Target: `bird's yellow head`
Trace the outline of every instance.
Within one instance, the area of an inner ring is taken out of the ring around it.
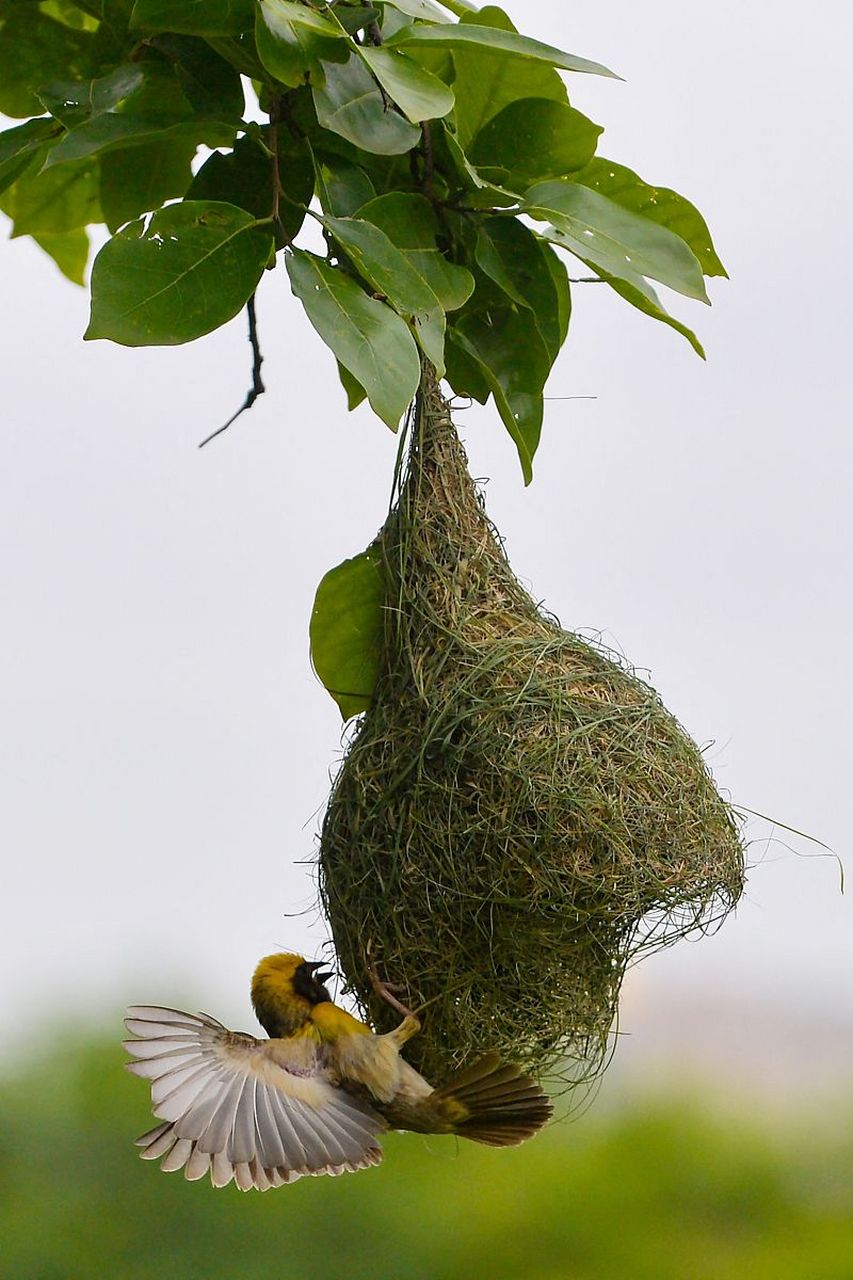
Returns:
[[[333,976],[328,972],[322,972],[323,961],[306,961],[300,954],[280,953],[262,958],[254,972],[251,989],[251,999],[258,1020],[271,1038],[297,1035],[309,1022],[312,1008],[318,1004],[331,1001],[331,996],[323,983]]]

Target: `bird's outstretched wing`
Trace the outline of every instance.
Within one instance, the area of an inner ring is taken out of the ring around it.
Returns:
[[[136,1060],[127,1064],[128,1071],[151,1081],[153,1113],[162,1123],[137,1139],[143,1159],[162,1158],[161,1168],[167,1172],[184,1168],[186,1178],[193,1181],[209,1173],[214,1186],[225,1186],[233,1179],[242,1190],[282,1185],[304,1175],[335,1174],[364,1168],[382,1159],[376,1136],[388,1126],[377,1113],[329,1082],[317,1047],[308,1040],[263,1040],[227,1030],[221,1023],[204,1014],[191,1015],[164,1007],[134,1006],[127,1010],[126,1026],[137,1038],[123,1043]]]

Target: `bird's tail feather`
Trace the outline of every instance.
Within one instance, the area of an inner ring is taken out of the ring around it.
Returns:
[[[518,1067],[503,1062],[497,1053],[489,1053],[454,1074],[432,1095],[436,1102],[443,1103],[453,1118],[453,1131],[460,1136],[492,1146],[517,1145],[535,1134],[553,1114],[552,1104],[538,1084]]]

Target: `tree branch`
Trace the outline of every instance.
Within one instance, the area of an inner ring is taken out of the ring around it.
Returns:
[[[252,384],[246,394],[243,404],[225,423],[201,442],[198,447],[202,448],[212,440],[224,432],[245,412],[250,409],[266,389],[261,376],[261,368],[263,360],[258,337],[255,304],[255,294],[252,294],[247,303],[249,339],[252,351]]]

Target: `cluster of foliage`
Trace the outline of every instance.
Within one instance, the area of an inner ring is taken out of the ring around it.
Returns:
[[[27,120],[0,134],[0,208],[13,220],[13,235],[32,235],[70,278],[82,282],[87,259],[87,226],[104,222],[112,234],[93,262],[91,319],[86,336],[132,345],[183,343],[229,321],[252,298],[263,273],[283,255],[293,292],[335,357],[351,408],[366,397],[379,418],[395,429],[419,385],[421,352],[459,395],[494,401],[529,478],[542,423],[543,387],[570,324],[570,282],[558,247],[635,307],[682,332],[701,355],[696,336],[666,312],[650,280],[707,302],[703,276],[725,274],[702,216],[686,199],[595,153],[601,128],[570,104],[561,71],[610,75],[606,68],[518,34],[506,14],[492,5],[477,12],[463,0],[161,0],[5,0],[0,15],[0,112]]]
[[[130,1140],[150,1122],[143,1089],[120,1069],[120,1050],[96,1048],[76,1054],[64,1037],[61,1059],[54,1050],[42,1064],[23,1061],[3,1084],[0,1111],[0,1230],[5,1280],[67,1280],[114,1275],[126,1280],[209,1280],[328,1279],[448,1280],[476,1276],[518,1280],[850,1280],[849,1186],[853,1177],[853,1149],[843,1117],[835,1116],[833,1140],[786,1109],[784,1124],[734,1119],[729,1101],[725,1114],[711,1115],[675,1101],[583,1118],[567,1128],[556,1126],[518,1150],[496,1152],[451,1140],[391,1135],[380,1168],[335,1179],[308,1179],[263,1196],[187,1182],[140,1161]]]

